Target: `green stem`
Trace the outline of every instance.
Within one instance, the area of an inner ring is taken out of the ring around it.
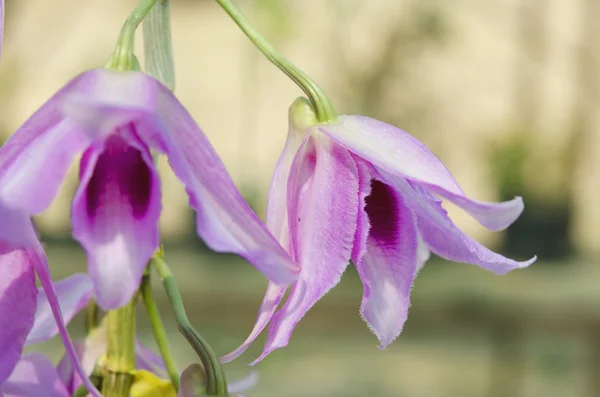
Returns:
[[[149,271],[142,277],[141,292],[144,304],[151,324],[152,330],[164,363],[170,378],[172,384],[177,391],[179,388],[179,372],[175,364],[175,361],[169,346],[167,335],[156,304],[153,298]]]
[[[86,334],[88,334],[98,327],[100,318],[100,312],[96,301],[92,298],[89,302],[87,306],[86,314],[85,319],[85,326]]]
[[[207,378],[207,387],[206,394],[212,396],[223,396],[227,395],[227,385],[223,369],[219,360],[208,344],[199,334],[191,324],[187,316],[177,284],[164,258],[161,250],[159,253],[154,255],[152,259],[152,263],[159,275],[174,312],[178,328],[194,349],[198,355],[206,372]]]
[[[158,0],[141,0],[137,7],[131,13],[123,25],[112,56],[106,65],[107,68],[123,71],[139,69],[139,65],[134,55],[134,46],[135,32],[139,25]]]
[[[103,396],[108,397],[128,397],[130,388],[133,382],[133,373],[135,369],[135,307],[137,299],[137,293],[129,303],[117,309],[108,311],[107,315],[108,335],[108,341],[106,357],[106,373],[103,384]]]
[[[283,56],[279,54],[273,46],[264,38],[241,12],[230,0],[216,0],[219,5],[223,8],[251,41],[269,60],[296,83],[306,94],[310,100],[316,111],[318,121],[323,123],[335,121],[337,117],[333,105],[320,86],[307,75]]]

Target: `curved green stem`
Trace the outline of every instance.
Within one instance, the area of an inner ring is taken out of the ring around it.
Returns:
[[[175,364],[175,361],[169,346],[167,335],[156,304],[153,298],[150,277],[150,272],[146,272],[142,278],[141,291],[144,304],[146,310],[151,324],[152,330],[164,363],[170,378],[172,384],[177,391],[179,388],[179,372]]]
[[[192,326],[187,316],[177,284],[164,258],[162,250],[153,256],[152,261],[153,266],[157,270],[174,312],[178,327],[180,331],[197,353],[206,372],[207,378],[207,387],[206,394],[212,396],[227,396],[227,385],[223,369],[219,360],[208,344]]]
[[[141,0],[137,7],[134,9],[125,22],[122,28],[113,54],[106,65],[106,68],[114,69],[120,71],[139,70],[139,64],[134,54],[134,46],[135,32],[139,25],[158,0]]]
[[[216,0],[219,5],[223,8],[251,41],[269,60],[296,83],[307,95],[315,109],[318,121],[323,123],[328,122],[332,122],[336,120],[336,114],[331,102],[322,89],[307,75],[284,57],[279,54],[276,50],[256,29],[234,4],[229,0]]]

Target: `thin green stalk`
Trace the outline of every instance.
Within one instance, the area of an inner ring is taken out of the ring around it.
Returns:
[[[151,325],[155,340],[156,340],[158,347],[172,384],[177,391],[179,388],[179,372],[175,364],[175,361],[169,346],[168,340],[164,325],[161,319],[159,311],[153,297],[150,276],[150,272],[146,272],[142,278],[141,291],[143,300]]]
[[[133,374],[135,370],[136,359],[135,358],[135,310],[137,295],[130,302],[123,306],[117,309],[108,311],[107,315],[108,335],[108,341],[106,357],[106,374],[103,383],[102,394],[106,397],[128,397],[130,388],[133,382]]]
[[[231,0],[215,0],[227,13],[244,33],[252,42],[267,58],[271,62],[295,82],[306,94],[310,100],[316,111],[318,121],[323,123],[335,121],[337,117],[333,105],[325,93],[319,85],[307,75],[283,56],[279,54],[273,46],[262,36],[250,22],[232,2]]]
[[[160,277],[174,312],[178,328],[197,353],[206,372],[207,380],[207,387],[206,394],[212,396],[227,396],[227,385],[223,369],[219,360],[208,344],[199,334],[191,324],[187,316],[177,284],[164,258],[163,258],[162,249],[159,253],[154,255],[152,259],[152,263]]]
[[[135,32],[139,25],[158,0],[141,0],[137,7],[131,13],[123,25],[112,56],[105,67],[121,71],[126,71],[135,69],[139,69],[139,64],[134,55],[134,46]]]

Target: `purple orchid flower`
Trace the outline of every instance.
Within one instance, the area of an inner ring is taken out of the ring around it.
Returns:
[[[33,353],[24,355],[17,362],[8,378],[0,384],[0,394],[6,397],[57,396],[71,396],[76,389],[83,384],[80,376],[76,373],[72,358],[69,354],[65,354],[56,367],[42,354]],[[88,275],[79,273],[71,276],[54,284],[59,305],[64,317],[64,323],[68,324],[78,312],[86,306],[93,295],[93,285]],[[35,312],[33,324],[26,339],[25,345],[47,341],[57,335],[60,331],[54,319],[51,304],[44,290],[38,289],[37,294]],[[99,327],[91,332],[84,340],[75,342],[76,358],[81,364],[86,374],[90,375],[100,357],[106,352],[107,344],[107,332],[106,327]],[[137,368],[147,370],[163,376],[166,372],[161,359],[151,350],[138,343],[136,346]],[[48,394],[42,393],[48,390]]]
[[[1,312],[10,314],[1,318],[6,321],[7,327],[3,327],[1,335],[7,349],[0,360],[2,371],[8,374],[0,380],[0,394],[13,395],[12,391],[16,387],[10,379],[15,379],[12,374],[20,372],[26,364],[22,363],[21,351],[24,345],[48,340],[58,334],[65,335],[64,322],[58,326],[55,320],[56,305],[58,305],[67,324],[87,303],[92,293],[92,284],[86,274],[76,274],[54,284],[55,295],[49,298],[44,289],[36,289],[34,275],[32,275],[34,292],[32,303],[29,285],[22,280],[18,283],[12,283],[11,288],[21,294],[21,298],[11,300],[6,297],[11,294],[5,291],[0,301],[3,305],[12,302],[14,306]],[[24,322],[21,317],[25,315],[29,320],[29,313],[33,314],[27,328],[23,326]],[[26,261],[20,260],[12,263],[12,265],[27,263]],[[13,345],[16,340],[20,342],[17,346]]]
[[[58,332],[65,346],[67,354],[76,358],[76,352],[66,328],[60,306],[62,300],[67,320],[72,317],[72,305],[78,301],[77,295],[85,291],[85,287],[80,288],[81,279],[77,277],[59,284],[56,289],[52,282],[44,251],[35,234],[32,223],[26,215],[18,211],[8,210],[0,204],[0,330],[0,351],[0,385],[2,385],[18,363],[24,346],[28,340],[28,335],[32,334],[32,340],[42,340]],[[85,374],[79,361],[75,358],[74,365],[77,373]],[[36,272],[42,286],[43,297],[36,287],[35,278]],[[86,386],[97,396],[97,392],[86,377]],[[48,311],[52,313],[55,325],[49,326],[49,317]],[[36,308],[44,308],[44,315],[36,314]]]
[[[275,349],[286,346],[296,325],[310,308],[327,292],[338,283],[350,260],[354,263],[365,289],[360,312],[369,327],[378,336],[382,350],[399,335],[407,318],[411,288],[418,272],[432,252],[447,260],[474,264],[498,274],[526,267],[535,261],[536,257],[524,262],[517,262],[489,250],[457,228],[448,216],[437,195],[459,206],[488,229],[496,231],[507,227],[518,218],[524,207],[521,197],[502,203],[487,203],[468,198],[448,170],[428,148],[411,135],[391,125],[363,116],[340,116],[336,123],[318,125],[303,101],[296,101],[290,110],[290,130],[285,147],[277,164],[270,189],[267,210],[267,226],[302,267],[300,277],[293,285],[286,303],[275,313],[287,287],[269,283],[255,326],[249,337],[238,349],[222,358],[225,363],[239,357],[270,321],[269,334],[263,353],[251,365],[255,364]]]
[[[99,305],[107,311],[127,303],[138,288],[144,268],[159,243],[157,222],[160,214],[160,181],[149,150],[166,154],[175,173],[185,185],[192,207],[197,211],[197,231],[211,249],[220,252],[232,252],[242,256],[263,272],[270,281],[287,285],[298,277],[299,267],[273,237],[243,199],[227,173],[226,169],[204,134],[169,90],[156,80],[140,72],[119,72],[96,68],[79,75],[56,94],[23,125],[0,150],[0,205],[11,210],[9,216],[30,216],[43,212],[53,200],[69,166],[75,156],[83,152],[80,170],[80,185],[73,199],[72,210],[73,235],[86,250],[89,270]],[[18,225],[0,212],[0,241]]]

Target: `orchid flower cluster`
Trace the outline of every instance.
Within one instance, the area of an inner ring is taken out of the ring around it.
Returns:
[[[502,230],[516,220],[523,210],[522,198],[500,203],[481,202],[467,197],[449,171],[429,149],[411,135],[391,125],[364,116],[338,116],[324,91],[308,76],[276,52],[229,0],[216,0],[259,50],[307,94],[290,105],[288,137],[274,172],[268,198],[265,224],[243,199],[203,131],[175,97],[168,0],[141,0],[121,29],[116,48],[105,67],[82,72],[42,105],[0,149],[0,396],[50,396],[163,397],[226,396],[241,392],[256,383],[255,374],[239,383],[228,384],[222,364],[240,356],[268,324],[268,338],[262,354],[250,365],[258,363],[274,350],[286,346],[297,323],[338,282],[349,263],[355,266],[365,289],[360,313],[384,349],[400,334],[406,320],[412,283],[432,252],[448,260],[474,264],[500,275],[530,265],[536,257],[521,263],[494,253],[461,231],[448,216],[441,199],[456,204],[489,230]],[[190,205],[196,212],[196,231],[211,250],[239,254],[266,276],[269,283],[253,330],[237,350],[219,358],[187,318],[176,280],[171,274],[159,240],[158,221],[161,211],[161,185],[155,162],[160,155],[166,156],[173,171],[185,186]],[[31,218],[45,211],[52,202],[74,158],[79,158],[80,180],[70,208],[73,236],[86,252],[88,272],[53,281],[45,253]],[[198,362],[179,372],[149,284],[152,273],[158,273],[175,313],[178,328],[198,355]],[[135,335],[135,307],[140,301],[146,307],[160,356],[138,342]],[[47,340],[57,335],[62,339],[66,353],[57,365],[41,353],[22,353],[25,346]],[[73,342],[65,326],[81,310],[87,311],[87,337]],[[133,50],[135,31],[143,20],[146,63],[143,72]]]

